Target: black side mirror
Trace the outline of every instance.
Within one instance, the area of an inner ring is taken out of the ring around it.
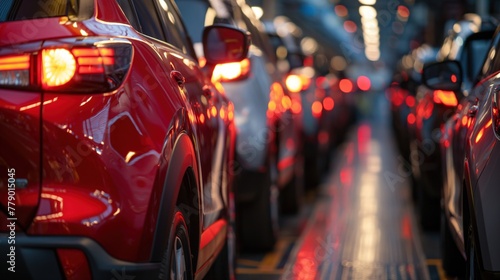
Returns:
[[[441,62],[437,62],[426,64],[423,68],[422,79],[423,84],[430,88],[436,90],[455,91],[459,91],[461,88],[463,77],[461,66],[458,61],[445,61]]]
[[[218,64],[234,62],[238,62],[247,57],[250,44],[251,44],[250,33],[244,31],[240,29],[227,25],[216,24],[216,25],[209,26],[204,29],[202,38],[204,54],[208,64],[214,65]]]

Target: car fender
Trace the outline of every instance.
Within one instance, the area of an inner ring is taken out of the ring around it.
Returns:
[[[193,205],[197,206],[196,208],[187,206],[181,209],[190,213],[184,213],[189,216],[195,214],[201,218],[200,211],[201,211],[200,194],[199,156],[193,140],[193,134],[189,124],[186,110],[180,110],[175,116],[172,121],[166,138],[164,144],[161,160],[159,164],[159,173],[157,181],[161,184],[161,190],[159,193],[159,205],[156,223],[154,227],[154,235],[151,253],[151,261],[161,261],[168,244],[168,239],[170,227],[184,176],[189,169],[192,169],[192,173],[195,183],[197,196],[193,198]],[[197,211],[193,213],[189,211]],[[195,228],[199,228],[198,224]]]

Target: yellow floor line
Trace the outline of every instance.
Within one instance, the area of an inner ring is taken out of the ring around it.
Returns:
[[[440,279],[447,280],[446,275],[442,266],[442,260],[440,259],[427,259],[426,262],[427,265],[432,265],[436,266],[438,272],[439,278]]]
[[[286,250],[290,244],[292,239],[288,238],[280,238],[277,243],[273,252],[266,254],[259,266],[259,269],[266,270],[274,270],[277,266],[281,260]]]
[[[257,267],[262,263],[259,261],[243,259],[238,259],[237,262],[238,265],[242,265],[249,266]]]

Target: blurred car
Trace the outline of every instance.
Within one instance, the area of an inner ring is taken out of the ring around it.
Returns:
[[[119,275],[140,279],[185,279],[200,278],[208,273],[215,279],[234,278],[234,239],[231,232],[232,202],[232,173],[228,172],[233,159],[234,129],[229,101],[220,93],[200,66],[176,8],[170,0],[154,1],[82,1],[54,1],[48,6],[25,1],[3,2],[0,17],[0,143],[0,166],[3,171],[0,177],[0,219],[2,262],[2,279],[111,279]],[[204,41],[206,69],[221,63],[240,61],[248,55],[249,39],[243,31],[228,26],[205,28]],[[15,274],[4,267],[8,262]]]
[[[421,71],[425,63],[436,60],[437,49],[433,48],[428,45],[423,45],[414,50],[409,54],[404,56],[399,63],[391,84],[387,90],[387,97],[390,101],[391,115],[391,122],[397,144],[401,155],[407,164],[410,160],[410,145],[411,137],[410,133],[415,123],[415,113],[414,115],[416,101],[415,98],[417,88],[421,83]]]
[[[497,31],[479,74],[468,94],[461,102],[455,115],[447,121],[441,143],[443,154],[444,175],[443,198],[443,224],[442,231],[444,248],[443,253],[443,265],[448,275],[468,279],[500,279],[500,221],[498,217],[500,206],[497,200],[499,193],[498,185],[500,161],[500,126],[499,103],[500,81],[497,76],[500,71],[500,37]],[[446,61],[426,66],[424,70],[424,80],[429,87],[438,90],[461,91],[460,85],[452,80],[460,81],[468,72],[456,61]]]
[[[235,177],[235,189],[237,217],[238,238],[243,250],[262,251],[272,249],[275,243],[278,226],[279,204],[278,195],[287,196],[284,207],[297,211],[302,198],[303,182],[301,174],[302,164],[298,133],[300,132],[300,124],[296,122],[296,115],[291,111],[292,100],[282,85],[283,80],[277,71],[275,57],[268,39],[262,32],[262,27],[249,6],[243,1],[226,0],[222,1],[192,0],[175,0],[183,16],[190,19],[186,26],[193,39],[194,45],[200,57],[204,57],[201,47],[201,32],[206,25],[221,23],[239,27],[250,32],[252,40],[248,58],[237,64],[222,64],[215,67],[213,75],[221,81],[226,96],[234,105],[235,122],[237,133]]]
[[[458,60],[465,72],[462,81],[462,91],[455,91],[431,90],[424,85],[419,86],[417,90],[415,113],[414,139],[411,144],[411,154],[410,158],[416,183],[417,201],[417,210],[419,214],[421,223],[424,229],[434,229],[439,228],[439,218],[442,181],[441,155],[438,144],[444,122],[455,112],[459,100],[463,98],[463,93],[469,90],[476,75],[479,71],[481,64],[485,57],[496,25],[494,20],[482,19],[478,16],[473,14],[467,14],[463,20],[455,23],[447,38],[446,37],[437,57],[437,61],[452,60]]]
[[[278,68],[285,77],[285,83],[292,96],[292,110],[301,116],[302,127],[301,132],[302,149],[304,153],[304,170],[306,183],[309,188],[314,188],[319,184],[322,176],[328,169],[332,150],[342,139],[352,118],[353,109],[347,106],[347,98],[337,87],[338,77],[320,68],[319,61],[329,61],[321,52],[319,47],[314,39],[303,35],[302,30],[286,17],[280,16],[271,21],[265,22],[266,32],[270,39],[278,59]]]

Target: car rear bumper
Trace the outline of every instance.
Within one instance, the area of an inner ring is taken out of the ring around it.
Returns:
[[[2,242],[0,242],[1,261],[4,265],[8,261],[7,256],[11,246],[15,246],[15,272],[8,271],[7,268],[3,269],[0,274],[2,279],[65,279],[64,274],[56,249],[74,249],[79,250],[85,254],[93,280],[94,279],[157,279],[160,271],[160,263],[134,263],[122,261],[112,257],[96,242],[91,239],[84,237],[40,236],[33,237],[18,233],[15,238],[15,245],[6,244],[7,234],[2,233],[0,236]]]

